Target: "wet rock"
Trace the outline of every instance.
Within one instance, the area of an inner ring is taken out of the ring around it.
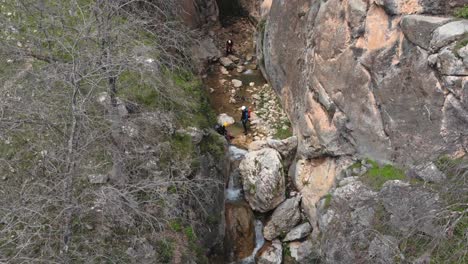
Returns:
[[[232,62],[236,63],[236,64],[240,62],[240,59],[237,57],[233,55],[229,55],[228,57]]]
[[[462,39],[467,32],[468,34],[468,20],[461,20],[457,21],[451,22],[442,26],[438,28],[434,31],[430,45],[433,50],[437,50],[445,46],[454,41]]]
[[[242,81],[241,81],[237,79],[232,79],[232,81],[231,81],[234,87],[238,88],[242,87],[243,84]]]
[[[224,113],[220,114],[217,118],[217,120],[218,124],[223,125],[225,124],[223,123],[228,123],[226,124],[231,125],[235,123],[235,122],[234,118]]]
[[[312,229],[312,228],[309,222],[305,222],[305,223],[295,227],[288,233],[287,234],[283,240],[285,242],[297,240],[301,239],[307,236],[311,233]]]
[[[225,248],[227,252],[225,252],[228,257],[229,261],[235,261],[243,259],[251,255],[255,247],[255,236],[254,215],[248,204],[244,203],[227,203],[225,211],[226,219],[226,227]]]
[[[266,212],[273,209],[285,199],[285,177],[284,177],[280,154],[275,150],[270,148],[266,148],[258,151],[249,152],[241,163],[239,167],[243,180],[243,188],[245,193],[246,199],[254,210],[261,212]]]
[[[229,146],[229,152],[230,158],[235,160],[239,160],[245,157],[245,156],[248,152],[246,150],[233,146]]]
[[[299,206],[301,200],[301,196],[296,196],[285,201],[276,208],[267,224],[265,226],[263,231],[265,239],[270,240],[270,241],[274,239],[280,235],[288,232],[300,221],[301,217]]]
[[[245,67],[243,66],[237,66],[237,69],[236,69],[238,73],[241,73],[245,71]]]
[[[252,70],[257,70],[258,69],[258,65],[256,64],[250,64],[248,68]]]
[[[221,64],[222,65],[226,68],[228,69],[232,69],[235,65],[233,61],[227,57],[223,57],[219,59],[219,60]]]
[[[92,175],[88,175],[88,181],[92,184],[103,184],[107,182],[109,178],[108,175],[104,174],[90,174]]]
[[[440,171],[437,167],[433,162],[428,162],[430,163],[423,164],[415,167],[408,172],[409,176],[412,177],[428,182],[439,183],[443,182],[446,178],[446,175]]]
[[[430,16],[422,15],[407,15],[402,18],[401,25],[403,32],[408,39],[415,44],[427,50],[430,48],[430,44],[432,37],[432,32],[437,28],[453,20],[452,18],[446,18]]]
[[[280,241],[278,240],[274,240],[274,241],[266,243],[263,247],[258,253],[256,257],[256,263],[259,264],[281,264],[283,259],[282,252],[282,245]]]

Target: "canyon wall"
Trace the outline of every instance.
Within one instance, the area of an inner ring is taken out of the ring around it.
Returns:
[[[278,0],[273,1],[268,19],[259,23],[258,52],[262,66],[273,87],[281,97],[299,140],[298,156],[307,159],[323,156],[339,157],[352,155],[372,158],[384,162],[393,162],[410,165],[445,154],[460,156],[468,151],[468,49],[466,42],[468,31],[468,21],[446,16],[454,9],[467,1],[340,0],[318,1],[297,0],[291,1]]]

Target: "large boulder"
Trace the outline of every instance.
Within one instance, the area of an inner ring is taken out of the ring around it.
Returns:
[[[301,219],[301,214],[299,206],[301,200],[301,196],[296,196],[285,201],[275,209],[270,219],[265,226],[263,232],[265,239],[270,240],[270,241],[274,239],[280,235],[288,233]]]
[[[280,241],[276,239],[275,241],[265,243],[265,244],[262,248],[257,254],[256,259],[256,263],[259,264],[281,264],[283,256],[282,251],[282,245]]]
[[[243,259],[251,255],[255,247],[255,238],[254,215],[248,204],[244,203],[227,203],[225,208],[226,224],[225,249],[227,258],[231,261],[235,261]]]
[[[267,148],[257,151],[249,152],[242,161],[239,167],[243,182],[243,187],[245,194],[245,198],[253,209],[260,212],[266,212],[272,210],[282,202],[285,198],[285,178],[280,154],[274,149]]]

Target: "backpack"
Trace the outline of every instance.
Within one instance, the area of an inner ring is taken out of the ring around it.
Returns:
[[[248,116],[249,120],[251,116],[251,110],[252,109],[248,108]]]

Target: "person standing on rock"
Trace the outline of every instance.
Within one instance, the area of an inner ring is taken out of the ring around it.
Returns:
[[[244,133],[246,136],[248,131],[247,128],[247,124],[249,120],[250,116],[250,112],[248,108],[246,106],[242,106],[241,109],[242,113],[241,117],[241,121],[244,129]]]
[[[233,54],[233,42],[230,38],[228,41],[227,39],[226,46],[226,56],[230,54]]]

